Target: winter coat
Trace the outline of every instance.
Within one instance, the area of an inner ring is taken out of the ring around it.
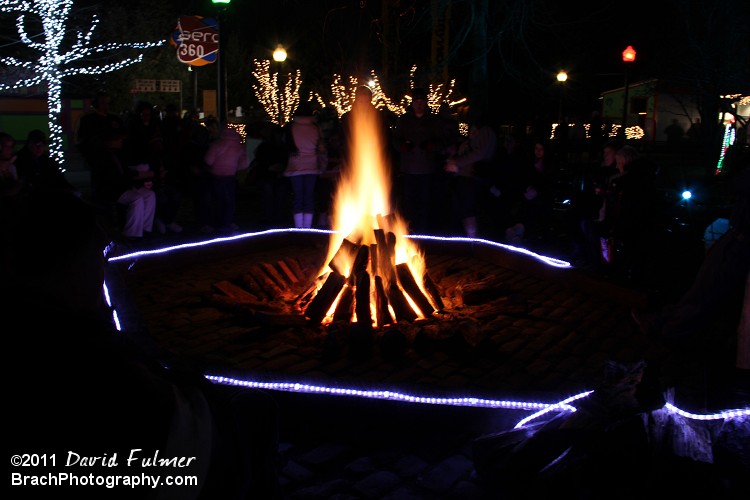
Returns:
[[[249,166],[249,160],[245,146],[242,144],[241,137],[237,131],[232,128],[225,128],[221,133],[219,138],[210,144],[209,148],[205,155],[204,160],[208,168],[209,173],[218,176],[234,176],[238,171],[247,169]]]
[[[286,169],[284,173],[287,177],[299,175],[316,175],[320,173],[319,160],[319,155],[325,155],[325,147],[320,130],[313,116],[295,116],[291,125],[291,134],[293,141],[294,147],[289,156]]]

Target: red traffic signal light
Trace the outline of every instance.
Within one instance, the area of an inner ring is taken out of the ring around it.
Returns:
[[[631,62],[635,61],[636,56],[636,52],[633,48],[633,47],[629,45],[622,53],[622,60],[625,62]]]

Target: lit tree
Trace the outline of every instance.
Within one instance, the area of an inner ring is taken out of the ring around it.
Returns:
[[[302,84],[301,70],[287,75],[287,81],[282,92],[280,88],[280,74],[270,72],[270,60],[254,60],[255,69],[253,75],[258,83],[252,86],[257,99],[273,122],[282,125],[291,120],[292,113],[300,101],[299,90]],[[322,107],[329,106],[336,110],[339,117],[351,109],[358,85],[363,85],[354,75],[346,78],[334,73],[330,89],[331,99],[326,105],[326,100],[316,92],[311,92],[308,98],[315,101]],[[382,87],[378,75],[371,69],[368,85],[372,91],[374,104],[378,108],[386,108],[397,116],[405,113],[410,104],[410,98],[405,96],[397,102],[388,97]],[[445,103],[451,107],[465,101],[465,99],[454,99],[455,79],[448,84],[431,84],[427,87],[429,107],[435,112]],[[414,88],[414,75],[417,68],[413,66],[410,73],[410,88]]]
[[[340,116],[351,108],[357,88],[361,83],[355,77],[349,76],[345,83],[341,75],[335,74],[331,89],[333,99],[330,104],[335,108]],[[411,101],[410,97],[404,96],[398,101],[389,98],[382,87],[380,79],[374,70],[371,70],[368,85],[371,89],[373,94],[373,101],[378,108],[386,108],[391,112],[397,115],[401,115],[407,111]],[[441,105],[446,104],[451,107],[466,100],[464,99],[454,99],[455,79],[448,84],[431,84],[426,87],[428,105],[433,112],[437,111]],[[418,67],[413,66],[410,72],[410,89],[414,87],[414,76]]]
[[[91,39],[99,21],[97,16],[92,16],[90,28],[86,32],[75,30],[75,39],[67,50],[63,49],[63,44],[67,30],[66,23],[73,4],[72,0],[0,0],[0,12],[17,13],[16,26],[20,41],[28,47],[39,53],[38,60],[24,60],[11,56],[0,57],[0,64],[21,68],[22,72],[14,83],[0,82],[0,90],[27,87],[39,84],[46,84],[48,96],[48,122],[50,133],[50,152],[64,173],[64,156],[62,140],[62,128],[60,124],[62,79],[67,76],[81,74],[99,74],[114,71],[139,62],[144,58],[142,54],[132,57],[128,57],[118,62],[93,65],[71,65],[94,54],[112,52],[123,48],[146,49],[162,45],[164,41],[140,43],[111,43],[92,46]],[[28,33],[26,27],[28,14],[36,15],[41,19],[42,33]]]
[[[287,80],[282,90],[280,83],[280,73],[270,73],[270,60],[254,60],[254,68],[253,75],[258,83],[252,86],[258,100],[270,118],[272,122],[283,125],[291,120],[292,114],[300,101],[299,90],[302,82],[301,73],[299,69],[292,73],[287,74]]]

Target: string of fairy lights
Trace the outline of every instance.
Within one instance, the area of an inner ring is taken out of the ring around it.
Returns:
[[[252,87],[259,102],[272,122],[282,125],[289,121],[300,100],[299,89],[303,83],[300,70],[288,73],[284,77],[278,72],[272,72],[270,60],[257,60],[253,61],[255,70],[251,73],[257,82]],[[339,117],[349,111],[354,101],[357,87],[365,84],[371,89],[373,96],[372,101],[379,110],[384,108],[396,115],[401,115],[408,110],[411,99],[407,94],[398,100],[390,98],[382,87],[380,79],[374,70],[370,70],[368,82],[364,83],[354,76],[345,76],[335,73],[330,88],[331,99],[327,100],[316,92],[311,92],[307,99],[316,102],[321,108],[328,107],[334,109]],[[426,87],[428,105],[435,113],[446,105],[449,109],[465,102],[465,98],[454,98],[456,83],[455,79],[448,83],[431,84]],[[414,76],[417,69],[416,65],[410,69],[410,88],[414,88]]]
[[[118,70],[141,61],[144,53],[122,59],[118,62],[86,66],[76,66],[70,65],[96,53],[111,52],[122,49],[148,49],[162,45],[164,41],[151,42],[111,43],[99,45],[92,45],[92,37],[99,22],[98,16],[93,15],[87,31],[74,30],[75,40],[70,48],[62,50],[64,40],[68,34],[67,21],[73,4],[72,0],[42,0],[24,1],[0,0],[0,12],[17,13],[16,27],[20,42],[39,53],[39,57],[33,60],[23,60],[10,56],[0,57],[0,63],[25,69],[24,75],[12,83],[0,82],[0,90],[15,89],[45,83],[48,91],[48,124],[50,132],[49,153],[64,173],[63,131],[60,121],[62,106],[61,86],[63,78],[71,75],[88,74],[100,74]],[[41,33],[28,33],[26,29],[26,17],[29,13],[41,17],[43,29]],[[35,41],[41,37],[42,41]]]

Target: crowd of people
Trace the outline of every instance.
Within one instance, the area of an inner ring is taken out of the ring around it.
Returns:
[[[473,111],[464,116],[452,116],[447,108],[431,109],[426,89],[412,88],[406,96],[410,105],[404,114],[398,116],[375,106],[370,88],[361,85],[356,91],[353,107],[368,107],[380,118],[384,167],[391,180],[391,208],[406,220],[412,233],[485,238],[562,257],[583,268],[620,277],[636,284],[646,284],[655,225],[657,164],[631,145],[615,139],[604,143],[577,164],[575,188],[560,181],[571,174],[569,157],[560,141],[551,140],[539,125],[502,134],[484,113]],[[189,111],[181,118],[174,107],[159,109],[146,102],[138,102],[129,113],[113,113],[110,95],[100,93],[79,122],[75,142],[91,178],[91,201],[113,220],[117,236],[135,243],[156,234],[196,233],[226,235],[239,231],[277,227],[331,228],[334,192],[341,173],[351,165],[349,146],[354,133],[350,111],[340,117],[336,111],[301,101],[286,126],[269,123],[247,128],[247,143],[235,128]],[[23,148],[16,150],[13,137],[0,137],[0,147],[9,148],[0,168],[4,178],[18,178],[18,183],[4,183],[3,190],[19,189],[21,185],[53,186],[73,189],[46,152],[46,138],[40,130],[31,131]],[[236,220],[238,203],[253,207],[251,219]],[[469,125],[465,135],[459,132],[459,121]]]
[[[10,384],[11,399],[19,410],[14,413],[12,446],[79,446],[83,452],[138,446],[200,457],[193,471],[201,478],[201,487],[184,492],[183,498],[245,498],[250,491],[277,498],[276,453],[277,412],[273,402],[263,392],[223,390],[175,364],[171,370],[116,335],[107,320],[101,289],[104,241],[97,211],[122,211],[118,229],[122,237],[136,241],[154,233],[180,233],[187,222],[204,234],[237,232],[235,213],[238,197],[257,192],[260,223],[282,227],[329,227],[332,189],[340,172],[349,167],[348,146],[352,130],[350,120],[301,102],[288,127],[268,125],[257,130],[259,145],[250,153],[235,129],[209,120],[203,124],[194,112],[180,118],[172,109],[160,116],[149,103],[139,103],[127,119],[111,111],[109,95],[100,94],[80,123],[76,143],[91,175],[91,201],[69,183],[47,151],[47,138],[41,130],[30,130],[21,149],[10,134],[0,132],[0,220],[3,258],[0,262],[2,302],[29,321],[11,331],[6,379],[24,382]],[[559,238],[552,230],[556,180],[562,165],[553,145],[543,137],[510,134],[502,138],[481,113],[468,116],[468,135],[459,134],[457,120],[428,108],[426,91],[412,88],[410,109],[403,116],[383,119],[384,153],[392,163],[392,206],[401,210],[416,232],[484,237],[526,247]],[[654,234],[655,180],[659,166],[630,145],[608,141],[581,176],[581,183],[561,224],[573,243],[572,256],[581,263],[616,270],[636,285],[644,281]],[[730,230],[714,244],[692,286],[676,305],[647,320],[636,310],[633,318],[648,333],[676,340],[705,328],[728,302],[739,316],[744,291],[744,310],[739,328],[744,344],[748,343],[748,243],[750,154],[728,156],[735,201]],[[69,266],[53,265],[46,256],[49,237]],[[750,364],[746,348],[738,353],[738,367],[746,378]],[[364,87],[358,90],[359,105],[372,106],[372,94]],[[180,220],[184,200],[192,201],[192,221]],[[62,407],[76,408],[68,414],[49,418]],[[52,378],[63,390],[44,390]],[[249,190],[238,191],[242,171]]]

